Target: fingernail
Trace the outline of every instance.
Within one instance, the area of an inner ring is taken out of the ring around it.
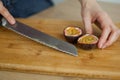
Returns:
[[[11,20],[11,24],[15,24],[16,21],[15,20]]]

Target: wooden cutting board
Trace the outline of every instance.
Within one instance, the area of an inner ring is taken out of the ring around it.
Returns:
[[[15,33],[2,27],[0,27],[0,70],[5,70],[14,71],[25,72],[36,73],[53,75],[68,76],[84,77],[95,78],[99,78],[116,79],[120,79],[120,38],[111,46],[105,49],[101,50],[102,49],[87,50],[83,50],[78,47],[77,46],[78,52],[78,57],[75,57],[58,51],[33,41]],[[64,38],[63,33],[62,33],[64,28],[69,25],[77,25],[83,28],[81,23],[76,21],[72,21],[54,20],[42,20],[36,19],[38,20],[23,19],[19,19],[19,21],[20,21],[31,26],[36,29],[40,30],[50,35],[62,40],[66,41]],[[99,31],[96,27],[96,32],[100,32]],[[117,26],[120,26],[120,24],[117,24]]]

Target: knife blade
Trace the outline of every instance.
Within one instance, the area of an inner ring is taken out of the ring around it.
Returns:
[[[2,26],[19,34],[32,40],[40,43],[47,46],[55,49],[60,51],[71,55],[76,56],[78,55],[77,50],[75,46],[69,43],[58,39],[47,34],[33,28],[27,25],[17,21],[16,22],[14,25],[12,25],[4,18],[2,18],[1,22]]]

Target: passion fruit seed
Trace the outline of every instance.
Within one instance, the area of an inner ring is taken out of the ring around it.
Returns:
[[[79,40],[79,43],[83,43],[90,44],[96,42],[98,40],[96,38],[90,35],[89,36],[85,36],[84,38]]]
[[[81,33],[77,28],[73,27],[70,27],[66,29],[66,34],[72,36],[73,35],[77,35]]]

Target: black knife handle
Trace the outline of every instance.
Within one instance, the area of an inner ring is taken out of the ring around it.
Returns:
[[[0,25],[2,25],[2,19],[3,17],[0,13]]]

